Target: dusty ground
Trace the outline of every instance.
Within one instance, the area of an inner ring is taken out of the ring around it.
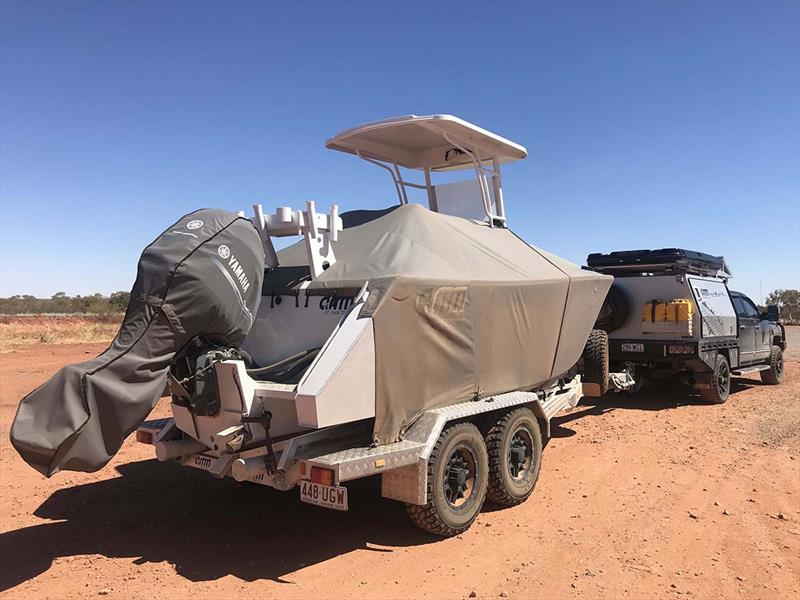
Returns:
[[[794,329],[787,381],[780,387],[764,387],[756,378],[741,381],[725,406],[705,406],[688,399],[681,388],[662,388],[636,398],[617,396],[596,404],[591,403],[557,419],[535,495],[519,508],[500,510],[487,506],[473,528],[458,538],[441,541],[414,530],[400,505],[380,498],[378,488],[369,480],[350,487],[351,511],[343,515],[299,503],[296,493],[279,494],[263,488],[216,480],[206,474],[154,462],[149,448],[129,439],[118,456],[101,472],[89,475],[63,473],[46,481],[22,462],[8,443],[8,430],[18,399],[63,364],[95,355],[104,345],[36,345],[0,356],[0,390],[2,514],[0,518],[0,589],[5,597],[229,598],[234,597],[317,598],[460,598],[535,597],[630,598],[670,597],[799,598],[800,590],[800,334]]]
[[[122,315],[110,314],[107,315],[0,315],[0,353],[22,349],[33,344],[91,343],[98,342],[106,342],[112,339],[118,331]]]

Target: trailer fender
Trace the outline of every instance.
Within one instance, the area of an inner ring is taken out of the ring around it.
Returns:
[[[428,460],[435,444],[447,424],[456,421],[469,421],[477,416],[496,412],[501,415],[513,408],[528,406],[534,412],[545,436],[550,437],[550,419],[563,409],[574,407],[581,398],[582,389],[581,378],[577,376],[563,386],[554,386],[547,390],[534,392],[517,391],[490,397],[471,402],[466,402],[423,412],[420,416],[408,429],[404,437],[404,441],[422,445],[415,449],[409,448],[409,452],[417,452],[418,459],[411,464],[388,470],[382,474],[382,496],[411,504],[421,505],[427,503],[427,484]]]

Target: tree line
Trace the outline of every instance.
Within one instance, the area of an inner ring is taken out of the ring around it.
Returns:
[[[98,293],[86,296],[69,296],[64,292],[59,292],[48,298],[37,298],[31,295],[17,295],[6,298],[0,298],[0,314],[95,314],[104,315],[124,312],[130,299],[130,292],[124,291],[113,292],[108,296]]]
[[[780,307],[780,318],[781,322],[789,324],[800,324],[800,290],[785,289],[779,289],[769,293],[765,299],[765,305],[776,305]]]
[[[62,292],[58,292],[50,298],[37,298],[31,295],[17,295],[6,298],[0,298],[0,314],[108,314],[124,312],[130,299],[130,292],[124,291],[119,291],[106,296],[99,293],[87,296],[69,296]],[[786,289],[779,289],[769,293],[765,300],[765,305],[778,305],[781,309],[781,321],[785,323],[800,324],[800,290]]]

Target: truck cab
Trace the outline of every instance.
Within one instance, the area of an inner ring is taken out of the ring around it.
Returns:
[[[730,291],[730,295],[738,320],[739,356],[740,365],[750,365],[763,363],[769,359],[774,345],[784,350],[784,338],[782,326],[777,321],[777,314],[771,319],[770,311],[761,312],[753,301],[743,293],[735,291]]]

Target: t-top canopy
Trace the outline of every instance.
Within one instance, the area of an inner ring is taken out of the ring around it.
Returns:
[[[451,115],[433,115],[425,116],[407,115],[374,122],[346,130],[327,141],[326,147],[367,158],[395,164],[412,169],[429,169],[433,171],[446,171],[474,167],[473,156],[482,163],[493,160],[502,163],[522,159],[527,156],[527,150],[522,146]]]

